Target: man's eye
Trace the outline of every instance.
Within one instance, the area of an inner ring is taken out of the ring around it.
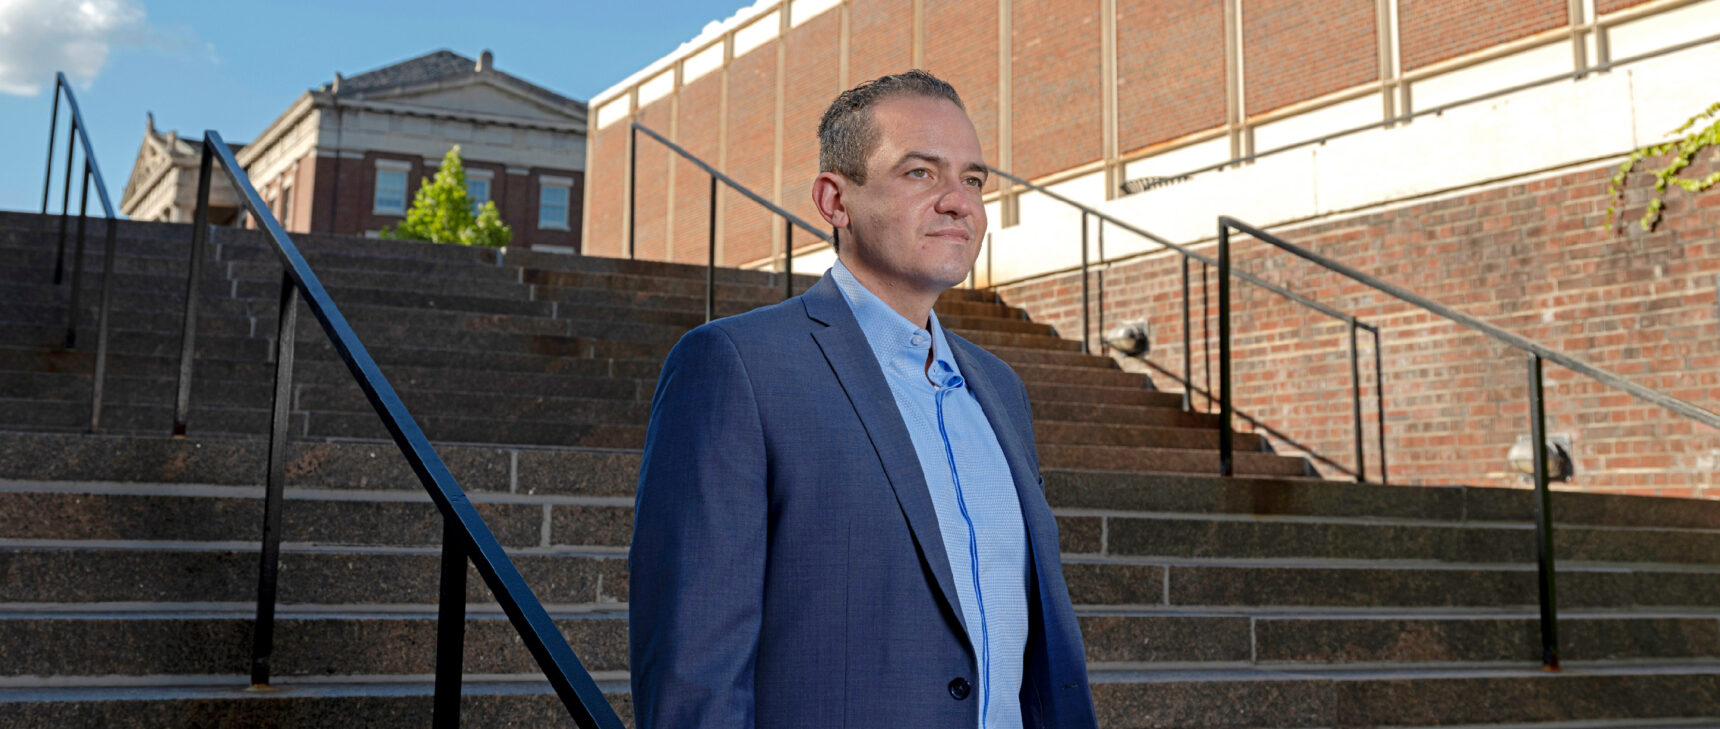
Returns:
[[[910,171],[908,174],[913,177],[918,178],[924,178],[930,175],[929,169],[921,168],[917,168]]]
[[[984,178],[974,177],[969,177],[965,179],[965,184],[978,188],[984,186],[985,182]]]

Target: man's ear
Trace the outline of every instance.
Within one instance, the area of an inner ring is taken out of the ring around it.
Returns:
[[[813,202],[822,217],[834,228],[844,229],[849,226],[849,218],[844,198],[853,183],[838,172],[822,172],[813,180],[812,191]]]

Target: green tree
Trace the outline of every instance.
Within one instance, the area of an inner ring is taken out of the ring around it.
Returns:
[[[486,201],[474,215],[472,199],[468,193],[460,146],[455,144],[445,155],[439,170],[431,182],[420,187],[403,221],[399,225],[386,228],[379,235],[384,238],[427,241],[499,248],[508,244],[512,236],[511,228],[501,221],[493,201]]]

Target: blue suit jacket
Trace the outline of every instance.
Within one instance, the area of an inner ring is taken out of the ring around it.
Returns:
[[[922,468],[881,370],[849,306],[828,276],[801,297],[701,326],[683,337],[668,356],[655,393],[637,495],[635,528],[630,555],[631,692],[638,728],[743,727],[806,729],[884,727],[971,729],[979,723],[976,697],[954,698],[952,680],[977,681],[977,669]],[[951,333],[951,353],[1000,440],[1021,502],[1032,557],[1030,622],[1020,700],[1026,727],[1095,727],[1081,638],[1062,575],[1056,524],[1042,491],[1026,389],[1006,363]]]

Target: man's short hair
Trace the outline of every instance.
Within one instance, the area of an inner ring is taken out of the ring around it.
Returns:
[[[877,131],[873,122],[872,107],[881,101],[902,96],[917,96],[946,99],[965,111],[965,106],[956,91],[950,84],[923,70],[915,69],[903,73],[888,75],[866,82],[841,93],[827,108],[819,124],[820,172],[838,172],[861,186],[866,182],[866,163],[877,144]]]

